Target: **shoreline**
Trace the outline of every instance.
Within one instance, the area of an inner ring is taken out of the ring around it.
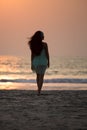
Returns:
[[[44,91],[48,90],[46,91],[54,90],[52,91],[56,90],[57,92],[57,90],[61,91],[66,90],[64,91],[73,90],[71,91],[76,90],[76,91],[83,90],[87,90],[87,84],[77,84],[63,83],[52,83],[54,84],[50,83],[44,83],[42,89]],[[7,82],[9,83],[0,83],[0,90],[31,90],[31,91],[35,90],[36,91],[37,90],[37,86],[36,83],[31,84],[33,83],[11,83]]]
[[[77,130],[82,129],[86,130],[87,128],[87,90],[44,90],[41,92],[41,96],[37,96],[37,91],[35,90],[0,90],[0,129],[5,130],[52,130],[50,129],[57,130]]]

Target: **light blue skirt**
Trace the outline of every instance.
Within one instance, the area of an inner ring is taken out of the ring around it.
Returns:
[[[45,52],[44,48],[39,56],[35,56],[32,63],[33,65],[33,71],[37,73],[38,74],[44,74],[46,70],[48,62]]]
[[[47,66],[41,65],[37,66],[35,66],[33,67],[33,71],[37,73],[38,74],[44,74],[46,70]]]

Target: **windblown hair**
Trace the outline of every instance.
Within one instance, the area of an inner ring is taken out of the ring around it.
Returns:
[[[34,35],[33,35],[28,43],[28,44],[30,48],[32,53],[36,55],[40,55],[41,52],[43,48],[43,44],[42,40],[44,39],[44,35],[43,32],[39,31],[37,31],[37,33],[36,31]]]

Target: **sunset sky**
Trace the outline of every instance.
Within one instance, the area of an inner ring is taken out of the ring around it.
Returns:
[[[50,53],[50,55],[65,56],[87,56],[87,0],[0,0],[0,55],[10,55],[27,56],[29,51],[27,44],[28,40],[27,37],[31,37],[34,32],[38,30],[42,30],[43,31],[45,36],[45,40],[48,44]]]

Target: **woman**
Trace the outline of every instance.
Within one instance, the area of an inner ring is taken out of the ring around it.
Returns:
[[[35,73],[36,71],[37,78],[36,78],[38,89],[38,94],[39,96],[42,88],[44,76],[45,72],[47,67],[49,67],[49,55],[47,43],[46,43],[41,40],[44,40],[44,35],[42,31],[37,31],[37,33],[36,31],[34,35],[33,35],[28,43],[29,46],[31,51],[31,68]]]

